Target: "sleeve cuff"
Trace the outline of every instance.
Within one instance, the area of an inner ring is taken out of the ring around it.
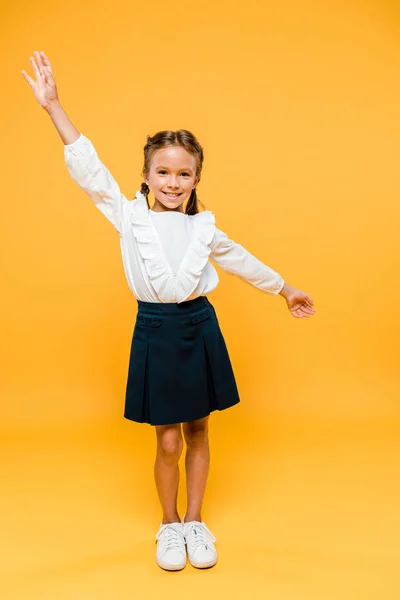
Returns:
[[[87,148],[88,144],[90,144],[89,140],[81,133],[79,137],[73,143],[69,144],[64,144],[64,151],[77,156],[85,156],[85,147]]]
[[[281,277],[281,279],[279,283],[277,284],[278,286],[275,292],[276,295],[278,295],[281,291],[283,288],[285,284],[285,280]]]

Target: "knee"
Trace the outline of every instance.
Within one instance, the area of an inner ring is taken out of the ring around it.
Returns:
[[[165,461],[171,463],[178,462],[183,450],[183,441],[181,433],[174,430],[167,430],[161,434],[158,438],[158,449],[161,455]]]
[[[208,442],[208,418],[190,422],[184,424],[184,433],[186,444],[189,446],[194,446],[203,445]]]

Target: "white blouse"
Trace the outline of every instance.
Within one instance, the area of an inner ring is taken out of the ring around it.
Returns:
[[[219,280],[217,272],[208,259],[213,259],[222,269],[239,277],[263,291],[276,295],[283,289],[284,280],[278,273],[260,261],[242,246],[229,239],[225,233],[215,227],[215,215],[208,210],[192,215],[171,211],[158,213],[148,209],[146,197],[137,190],[135,200],[128,200],[121,192],[119,186],[109,171],[100,160],[92,142],[82,134],[74,143],[64,145],[64,157],[70,175],[111,223],[119,234],[123,264],[129,288],[137,299],[148,302],[179,303],[210,293],[217,287]]]

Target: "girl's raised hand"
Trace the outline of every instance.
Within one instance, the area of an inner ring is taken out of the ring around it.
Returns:
[[[44,109],[48,109],[51,103],[58,102],[58,96],[56,84],[50,62],[44,52],[34,51],[35,60],[32,56],[29,59],[33,68],[36,78],[35,82],[24,70],[20,71],[33,90],[35,96],[39,103]]]

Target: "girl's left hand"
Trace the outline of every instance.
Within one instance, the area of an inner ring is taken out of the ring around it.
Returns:
[[[299,290],[292,288],[291,290],[285,297],[289,310],[294,317],[299,318],[305,317],[309,318],[316,312],[313,306],[313,301],[311,297],[307,294]]]

